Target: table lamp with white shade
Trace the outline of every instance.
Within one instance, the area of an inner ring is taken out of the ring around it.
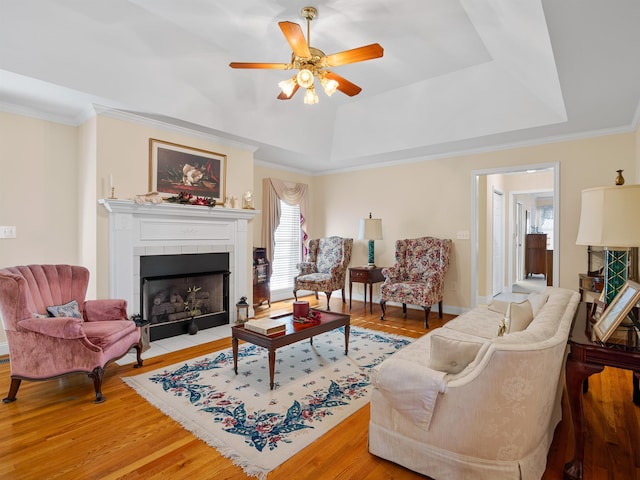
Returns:
[[[605,303],[610,304],[627,280],[628,276],[629,248],[640,246],[640,221],[637,216],[640,208],[640,184],[590,188],[582,191],[582,199],[580,221],[576,244],[604,247],[606,254],[605,281]]]
[[[368,246],[368,268],[375,268],[374,255],[374,241],[383,239],[382,232],[381,219],[372,217],[370,212],[369,218],[361,219],[359,226],[359,239],[365,239],[369,241]]]

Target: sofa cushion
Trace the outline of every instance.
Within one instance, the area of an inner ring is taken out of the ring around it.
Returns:
[[[549,294],[546,292],[541,293],[532,293],[526,298],[531,304],[533,312],[533,316],[536,317],[544,305],[545,305],[549,298]]]
[[[82,315],[80,311],[79,306],[76,300],[73,300],[65,304],[54,306],[50,306],[46,307],[47,310],[52,317],[61,317],[78,318],[82,318]]]
[[[473,361],[484,342],[478,341],[479,342],[455,339],[435,334],[431,334],[430,364],[430,368],[439,371],[455,374],[463,370],[467,365]]]
[[[448,330],[453,330],[482,339],[490,339],[496,337],[501,320],[504,318],[504,314],[492,311],[485,306],[479,306],[445,323],[443,327]]]
[[[507,333],[511,333],[525,330],[527,328],[534,318],[532,305],[528,299],[520,303],[511,303],[509,309],[509,313],[507,325]]]

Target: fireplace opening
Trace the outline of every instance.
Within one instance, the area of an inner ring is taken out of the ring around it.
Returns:
[[[228,253],[211,253],[207,254],[155,255],[140,257],[141,299],[140,311],[142,319],[150,323],[150,337],[152,341],[229,323],[229,262]],[[190,330],[194,323],[197,328]]]

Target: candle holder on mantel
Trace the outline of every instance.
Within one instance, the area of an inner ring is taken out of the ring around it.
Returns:
[[[115,187],[112,186],[111,189],[111,196],[108,198],[112,199],[116,199],[118,197],[115,197]]]

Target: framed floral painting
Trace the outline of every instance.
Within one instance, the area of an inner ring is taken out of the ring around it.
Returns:
[[[150,165],[149,184],[149,191],[158,193],[165,198],[177,195],[183,192],[191,195],[211,198],[220,204],[224,203],[225,193],[226,155],[205,150],[149,138],[149,161]]]

